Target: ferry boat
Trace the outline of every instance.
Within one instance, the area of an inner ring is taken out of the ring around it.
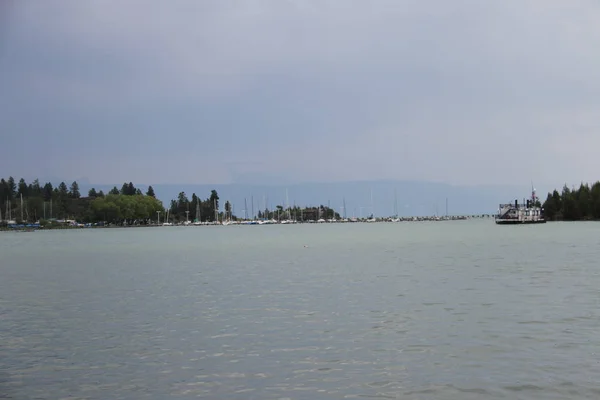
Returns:
[[[495,217],[495,223],[501,225],[528,224],[534,224],[545,223],[546,221],[543,214],[544,209],[536,205],[538,199],[533,188],[531,198],[519,204],[517,199],[514,203],[506,204],[500,204],[497,215]]]

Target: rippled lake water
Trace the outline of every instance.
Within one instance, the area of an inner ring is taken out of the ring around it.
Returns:
[[[213,399],[341,399],[345,398],[438,399],[600,399],[600,223],[552,223],[535,226],[496,226],[489,220],[413,223],[114,229],[0,234],[0,398],[17,399],[154,399],[203,397]]]

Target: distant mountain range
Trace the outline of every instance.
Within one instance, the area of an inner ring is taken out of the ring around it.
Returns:
[[[457,186],[441,183],[410,181],[355,181],[357,182],[301,183],[286,185],[222,184],[153,184],[156,195],[167,206],[182,190],[190,199],[193,192],[202,199],[208,198],[212,189],[219,193],[221,210],[228,199],[233,205],[235,215],[242,216],[255,214],[260,210],[286,204],[286,191],[288,204],[301,206],[316,205],[329,205],[344,216],[343,204],[345,199],[346,208],[345,212],[346,216],[367,216],[372,213],[376,216],[389,216],[394,214],[397,205],[398,216],[446,215],[446,198],[448,215],[488,214],[496,212],[498,204],[530,197],[531,187],[527,185],[499,185]],[[111,185],[79,182],[82,196],[92,187],[107,192],[114,186],[120,189],[123,183]],[[537,193],[543,203],[548,191],[555,188],[538,188]],[[133,183],[145,192],[148,185]]]

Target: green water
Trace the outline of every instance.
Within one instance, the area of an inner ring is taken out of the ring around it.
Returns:
[[[415,399],[590,399],[600,397],[600,290],[600,223],[551,223],[533,226],[495,226],[491,220],[406,223],[141,228],[0,234],[0,398],[21,399],[47,398],[126,399],[204,398],[221,399],[336,399],[365,397]]]

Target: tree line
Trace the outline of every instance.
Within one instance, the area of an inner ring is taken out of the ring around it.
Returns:
[[[543,204],[544,214],[547,220],[563,220],[568,221],[591,220],[600,220],[600,182],[596,182],[591,187],[587,184],[581,184],[579,188],[570,189],[565,185],[560,193],[556,190],[548,194],[547,198]]]
[[[216,190],[212,190],[210,196],[202,201],[194,192],[189,200],[185,192],[180,192],[176,199],[171,200],[169,210],[169,221],[174,223],[186,221],[195,222],[211,222],[217,220],[222,221],[227,220],[250,219],[254,218],[248,210],[238,209],[237,216],[232,204],[228,201],[225,202],[223,211],[219,211],[219,197]],[[300,221],[317,220],[320,218],[327,219],[335,218],[340,219],[340,215],[328,207],[322,205],[318,207],[308,207],[302,208],[297,206],[285,208],[278,204],[273,211],[268,209],[258,211],[257,218],[262,219],[282,220],[290,218]]]
[[[274,210],[267,209],[258,211],[258,218],[261,219],[279,220],[291,218],[291,219],[299,221],[308,221],[312,220],[316,221],[319,219],[341,219],[339,214],[329,207],[321,205],[317,207],[302,207],[296,206],[284,208],[283,206],[277,205]]]
[[[102,190],[90,189],[85,197],[81,195],[78,182],[74,181],[69,187],[64,181],[55,187],[49,182],[42,184],[37,179],[28,184],[22,177],[17,183],[13,177],[0,179],[0,221],[14,221],[18,223],[30,223],[40,221],[73,220],[84,223],[97,223],[102,222],[119,225],[144,224],[154,223],[160,218],[162,223],[166,215],[166,211],[161,201],[157,199],[153,187],[149,186],[145,194],[131,182],[123,184],[120,190],[115,186],[106,195]],[[209,198],[201,202],[194,193],[191,204],[195,209],[196,202],[200,202],[203,221],[212,221],[216,216],[215,209],[218,209],[218,193],[213,190]],[[182,220],[182,216],[189,207],[184,193],[180,198],[171,202],[170,213],[175,220]],[[191,217],[196,217],[195,212]]]
[[[171,200],[168,214],[169,222],[181,222],[185,221],[196,222],[213,222],[217,219],[222,220],[223,216],[223,212],[219,213],[219,197],[216,190],[212,190],[210,196],[202,201],[194,192],[190,200],[184,192],[179,192],[177,199]],[[225,206],[226,212],[229,206],[227,201]]]
[[[202,199],[194,193],[189,199],[185,192],[180,192],[176,199],[171,200],[166,210],[161,201],[157,199],[153,187],[149,186],[145,193],[131,182],[123,183],[120,189],[115,186],[106,193],[91,187],[86,196],[81,194],[79,184],[75,181],[68,186],[64,181],[56,186],[49,182],[43,184],[37,179],[28,184],[22,177],[17,183],[13,177],[0,179],[0,221],[14,221],[18,223],[29,223],[47,221],[74,220],[81,223],[105,223],[119,225],[162,223],[167,221],[176,223],[185,221],[212,222],[216,220],[237,220],[233,206],[229,201],[225,202],[223,210],[219,212],[220,200],[216,190],[211,191],[209,197]],[[280,220],[291,218],[300,221],[335,218],[340,219],[340,215],[328,207],[322,205],[317,207],[284,207],[279,205],[273,210],[258,210],[258,218]],[[253,219],[248,210],[241,209],[242,218]]]

